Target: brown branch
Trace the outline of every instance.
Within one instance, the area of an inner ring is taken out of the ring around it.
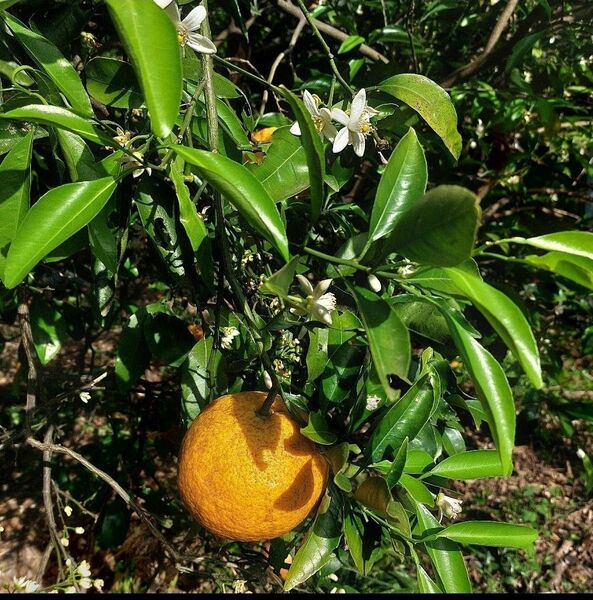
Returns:
[[[190,560],[194,562],[204,559],[202,557],[186,557],[177,552],[158,529],[149,515],[122,487],[122,486],[109,475],[94,465],[80,454],[64,446],[47,442],[41,442],[29,436],[25,442],[29,445],[46,453],[54,453],[69,456],[78,462],[94,475],[109,485],[139,517],[161,544],[169,555],[175,564],[182,560]]]
[[[30,322],[30,317],[27,294],[25,286],[20,286],[18,291],[19,303],[17,311],[21,336],[21,341],[26,355],[28,368],[27,379],[27,392],[25,408],[28,422],[36,404],[36,398],[38,393],[39,377],[41,364],[35,350]]]
[[[313,20],[314,24],[320,31],[333,38],[342,42],[350,36],[336,28],[324,22],[314,19]],[[380,61],[386,64],[390,62],[389,59],[379,52],[366,44],[361,44],[358,49],[360,53],[376,61]],[[284,0],[278,0],[278,6],[283,10],[289,14],[300,19],[302,17],[302,13],[299,8],[288,1]]]
[[[483,51],[468,64],[458,69],[444,81],[440,85],[445,88],[449,88],[461,79],[467,79],[482,67],[492,53],[502,34],[506,28],[517,5],[519,0],[508,0],[507,4],[496,23],[486,44]]]

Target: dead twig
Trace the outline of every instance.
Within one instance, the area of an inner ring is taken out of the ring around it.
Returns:
[[[25,286],[20,286],[18,291],[19,303],[17,311],[21,336],[21,341],[26,355],[28,371],[27,376],[27,392],[25,409],[27,417],[27,422],[29,423],[31,415],[36,406],[36,399],[38,392],[39,374],[41,369],[41,365],[34,346],[33,337],[30,322],[30,317],[27,294]]]
[[[313,19],[315,26],[323,33],[337,40],[342,42],[349,37],[349,35],[330,25],[317,19]],[[366,44],[361,44],[358,49],[361,54],[376,61],[380,61],[386,64],[390,62],[389,59],[379,52]],[[287,13],[300,19],[303,16],[301,10],[290,2],[283,0],[278,0],[278,6]]]
[[[95,476],[107,483],[138,516],[164,548],[178,569],[183,570],[184,568],[177,564],[181,561],[199,562],[204,557],[187,557],[177,552],[173,546],[169,543],[154,523],[151,517],[130,495],[122,486],[109,475],[94,465],[80,454],[64,446],[52,443],[47,441],[41,442],[29,436],[25,442],[30,446],[49,454],[54,453],[69,456],[82,465]]]
[[[443,87],[448,88],[455,84],[458,80],[468,78],[481,68],[491,54],[500,38],[507,26],[517,6],[519,0],[508,0],[508,1],[489,37],[483,51],[469,63],[457,70],[439,85]]]

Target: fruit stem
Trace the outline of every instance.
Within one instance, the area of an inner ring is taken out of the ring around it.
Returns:
[[[271,407],[276,397],[279,390],[279,386],[273,383],[264,402],[260,408],[256,412],[256,414],[262,417],[266,418],[272,415]]]

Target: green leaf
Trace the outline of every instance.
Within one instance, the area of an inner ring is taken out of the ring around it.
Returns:
[[[90,95],[98,101],[108,106],[119,108],[132,109],[141,107],[143,103],[143,98],[133,69],[130,64],[113,58],[103,57],[95,57],[85,65],[86,83]]]
[[[369,573],[373,565],[381,555],[381,531],[380,527],[370,520],[365,521],[357,514],[353,510],[348,509],[344,517],[344,535],[347,546],[356,568],[363,575]]]
[[[101,145],[112,145],[113,141],[109,136],[105,134],[95,125],[88,121],[88,120],[65,108],[47,105],[39,105],[33,104],[20,107],[0,114],[0,119],[7,119],[25,121],[55,126],[70,131],[79,135],[84,138]]]
[[[440,462],[423,477],[435,475],[451,479],[470,480],[503,476],[504,474],[499,453],[495,450],[471,450],[473,451],[462,452],[452,455]]]
[[[436,538],[446,538],[455,542],[466,544],[473,544],[487,546],[513,548],[530,548],[538,537],[537,532],[530,527],[499,522],[481,521],[471,521],[473,522],[454,523],[436,534]]]
[[[398,315],[405,326],[410,330],[429,339],[442,344],[448,340],[450,336],[447,324],[444,318],[438,309],[432,305],[421,300],[419,301],[417,296],[411,295],[399,295],[390,299],[391,306]]]
[[[181,51],[177,38],[177,31],[167,12],[158,7],[152,0],[106,0],[110,15],[133,65],[149,111],[153,132],[159,137],[164,138],[170,134],[178,115],[182,90],[182,76]]]
[[[307,371],[308,376],[307,381],[311,382],[318,378],[324,371],[328,361],[328,353],[329,331],[326,327],[316,328],[309,331],[309,344],[306,357]]]
[[[0,10],[5,10],[9,8],[11,6],[21,1],[22,0],[0,0]]]
[[[344,54],[349,52],[355,49],[365,42],[365,38],[358,35],[350,35],[344,40],[338,49],[337,54]]]
[[[206,151],[187,148],[183,146],[173,146],[173,150],[185,160],[196,167],[202,177],[229,200],[253,228],[271,243],[279,252],[287,263],[289,260],[288,242],[285,228],[275,204],[261,184],[245,167],[223,156]]]
[[[41,67],[69,102],[74,111],[88,118],[93,118],[94,114],[89,98],[82,84],[78,74],[72,65],[52,42],[41,35],[31,30],[10,14],[4,12],[3,17],[6,23],[16,38],[35,62]]]
[[[214,337],[202,339],[196,343],[188,355],[181,368],[181,379],[182,407],[186,423],[191,423],[209,402],[211,389],[211,372],[215,373],[220,362],[221,356],[219,352],[215,352],[214,359],[211,363]],[[221,387],[217,381],[217,387]]]
[[[387,484],[390,490],[398,483],[404,471],[408,454],[408,438],[406,437],[399,448],[389,469],[385,478]]]
[[[299,137],[291,134],[288,127],[282,127],[274,132],[271,143],[266,152],[266,156],[261,164],[250,163],[245,166],[261,183],[275,202],[280,202],[301,193],[309,187],[309,172],[305,153]]]
[[[424,544],[446,593],[471,593],[472,589],[466,567],[461,553],[457,544],[447,539],[437,539],[433,541],[429,541]],[[424,531],[440,527],[440,524],[424,505],[418,504],[416,510],[418,521],[417,530],[421,535]]]
[[[373,206],[369,228],[369,244],[391,233],[403,216],[425,192],[427,180],[427,165],[423,150],[413,128],[410,128],[397,145],[388,162],[379,183]]]
[[[417,573],[417,577],[418,591],[423,594],[430,593],[432,594],[437,593],[442,593],[442,591],[439,587],[428,575],[423,567],[419,564],[416,565]]]
[[[0,209],[0,278],[3,274],[4,265],[9,246],[16,234],[18,228],[29,208],[30,197],[31,165],[33,138],[33,129],[15,145],[0,164]]]
[[[593,290],[593,260],[582,256],[557,251],[553,251],[542,255],[531,255],[523,257],[523,260],[532,266],[550,271],[568,279],[590,290]]]
[[[407,381],[407,379],[411,356],[409,333],[397,314],[387,302],[374,293],[362,287],[355,287],[354,295],[367,336],[372,358],[379,378],[389,399],[395,399],[394,391],[389,384],[388,375],[394,374]]]
[[[141,308],[136,313],[131,315],[129,320],[123,329],[118,345],[115,369],[116,382],[120,391],[124,392],[131,388],[143,373],[150,361],[150,353],[144,339],[143,329],[147,316],[145,308]]]
[[[446,271],[456,286],[481,312],[500,336],[519,362],[533,385],[538,389],[543,388],[543,383],[538,348],[530,326],[520,309],[503,293],[464,270],[450,267]]]
[[[384,478],[373,476],[365,480],[358,486],[353,495],[354,499],[361,504],[369,508],[381,516],[388,517],[389,513],[390,504],[394,502],[388,486]]]
[[[481,212],[478,197],[472,192],[463,187],[451,185],[441,185],[431,190],[415,202],[410,209],[403,214],[387,240],[383,254],[395,251],[414,261],[437,266],[454,266],[470,258],[474,245]]]
[[[66,326],[65,321],[60,311],[56,309],[55,305],[46,303],[40,298],[36,298],[31,306],[30,315],[31,328],[32,336],[36,352],[42,365],[48,364],[51,360],[57,356],[66,338]]]
[[[316,129],[311,116],[301,100],[294,94],[284,86],[280,86],[281,91],[289,103],[296,117],[300,127],[301,135],[299,136],[305,152],[309,175],[311,191],[311,220],[313,224],[318,220],[324,201],[325,158],[323,143],[320,135]]]
[[[207,228],[191,199],[188,188],[185,184],[182,171],[181,157],[171,163],[170,176],[175,188],[179,209],[179,219],[188,237],[192,249],[196,254],[201,274],[206,285],[213,291],[214,269],[211,244]]]
[[[428,420],[432,411],[434,402],[434,394],[426,375],[411,387],[408,391],[382,418],[373,431],[367,447],[373,462],[379,462],[391,448],[399,450],[405,439],[413,440]]]
[[[12,288],[22,281],[30,270],[50,252],[85,226],[97,215],[112,195],[117,184],[110,176],[95,181],[66,184],[52,189],[39,199],[26,215],[19,227],[10,248],[5,264],[4,280],[6,287]]]
[[[430,127],[439,135],[454,158],[458,158],[461,152],[462,140],[457,128],[457,115],[454,106],[448,93],[436,83],[424,76],[416,74],[399,74],[385,80],[378,86],[379,89],[404,102],[417,111]]]
[[[187,53],[182,62],[184,79],[199,83],[203,78],[203,70],[201,60],[193,53]],[[217,98],[237,98],[241,96],[236,85],[231,81],[225,77],[217,73],[213,73],[213,86]]]
[[[73,182],[82,181],[87,181],[107,176],[108,174],[100,163],[96,162],[94,156],[87,145],[81,137],[69,131],[61,129],[56,129],[56,135],[71,178]]]
[[[298,255],[293,257],[290,261],[279,270],[264,280],[259,289],[264,294],[276,295],[282,298],[288,295],[289,289],[295,277],[296,270],[300,259]]]
[[[301,584],[318,571],[329,561],[334,551],[339,545],[341,537],[341,523],[342,503],[339,492],[329,489],[322,500],[314,522],[306,535],[305,539],[294,558],[285,580],[284,590],[288,591]]]
[[[411,497],[416,501],[433,507],[435,503],[435,497],[424,483],[418,479],[408,474],[403,473],[398,481],[398,485],[402,486]]]
[[[489,416],[489,423],[501,460],[504,475],[510,475],[512,471],[512,452],[514,443],[516,418],[512,392],[503,369],[493,356],[453,317],[449,309],[444,308],[443,313],[447,319],[454,342],[462,356],[465,365],[469,372],[475,387],[477,395]]]
[[[335,443],[338,438],[335,432],[330,427],[321,413],[317,412],[311,412],[309,415],[308,425],[300,429],[301,433],[306,437],[321,445],[331,445]]]
[[[523,244],[550,251],[557,251],[579,256],[593,260],[593,233],[581,231],[567,231],[530,238],[515,237],[503,240],[495,243],[510,242]]]
[[[88,225],[89,242],[93,253],[112,274],[116,273],[118,269],[119,255],[119,247],[118,238],[114,234],[108,222],[109,216],[113,209],[112,203],[108,203],[101,211]]]

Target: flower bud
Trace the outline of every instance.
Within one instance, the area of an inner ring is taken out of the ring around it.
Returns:
[[[376,293],[380,293],[382,286],[381,281],[377,278],[375,274],[371,273],[368,276],[368,280],[369,286],[372,291]]]

